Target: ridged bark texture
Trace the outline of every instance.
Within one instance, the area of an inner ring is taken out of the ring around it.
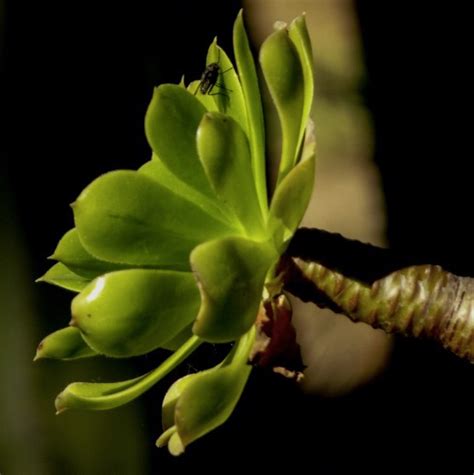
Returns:
[[[354,278],[355,271],[350,276],[328,265],[327,258],[324,264],[310,257],[307,252],[297,252],[296,241],[289,249],[288,255],[283,258],[280,266],[283,276],[285,289],[302,300],[311,302],[344,314],[356,322],[362,322],[390,333],[395,332],[417,337],[429,337],[437,340],[445,347],[457,355],[468,359],[474,364],[474,279],[469,277],[460,277],[444,270],[438,265],[417,265],[401,268],[376,279],[360,278],[364,274],[376,275],[377,259],[380,266],[386,269],[393,267],[394,259],[378,259],[384,251],[379,249],[375,252],[373,246],[347,240],[349,247],[359,250],[358,260],[366,251],[377,257],[369,262],[366,270],[361,272],[359,278]],[[330,238],[329,233],[313,230],[320,233],[324,240]],[[343,243],[341,236],[334,235],[339,244]],[[299,254],[305,257],[296,257],[290,254]],[[317,252],[324,254],[324,249]],[[306,240],[306,245],[311,241]],[[387,266],[389,260],[391,265]]]

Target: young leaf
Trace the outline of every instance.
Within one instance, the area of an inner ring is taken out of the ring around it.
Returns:
[[[297,49],[289,37],[285,27],[275,32],[265,40],[260,51],[260,60],[267,85],[278,113],[282,132],[282,151],[278,179],[279,184],[293,167],[297,160],[299,149],[300,128],[302,123],[305,97],[303,70]]]
[[[159,158],[153,155],[153,158],[137,170],[142,173],[153,179],[173,193],[195,204],[208,214],[217,220],[222,222],[228,226],[241,230],[242,228],[234,214],[228,210],[223,203],[216,199],[212,199],[196,191],[173,174]]]
[[[287,239],[291,238],[302,219],[310,200],[313,188],[315,168],[315,150],[314,127],[310,121],[307,130],[307,134],[301,160],[288,174],[281,182],[276,189],[270,206],[269,225],[270,231],[276,241],[279,252],[283,252],[283,245]]]
[[[81,242],[89,253],[102,260],[139,266],[157,266],[183,270],[189,267],[188,259],[189,253],[196,245],[213,237],[234,234],[235,231],[221,223],[189,201],[173,193],[142,173],[124,170],[119,170],[102,175],[89,185],[81,194],[73,206],[75,220]]]
[[[304,103],[298,143],[301,143],[305,132],[306,123],[310,113],[313,100],[314,90],[314,81],[313,58],[311,42],[308,31],[306,27],[305,16],[301,15],[292,21],[289,28],[289,35],[297,50],[301,61],[304,79]]]
[[[211,90],[209,95],[215,99],[219,111],[233,118],[239,124],[246,134],[248,134],[248,124],[246,108],[241,85],[234,67],[224,50],[217,45],[217,40],[215,39],[209,48],[207,58],[207,64],[216,63],[219,65],[219,73],[216,84]]]
[[[251,151],[252,161],[252,168],[255,179],[261,212],[265,217],[268,210],[267,203],[266,177],[265,160],[265,137],[262,104],[255,65],[243,21],[243,15],[241,9],[234,24],[233,35],[234,52],[238,71],[248,116],[248,133]]]
[[[263,227],[262,218],[258,204],[258,200],[253,176],[249,172],[251,165],[250,149],[246,135],[237,122],[224,114],[216,113],[206,113],[198,129],[197,138],[197,144],[200,160],[211,184],[217,196],[233,210],[247,231],[249,236],[256,238],[261,236]]]
[[[209,370],[187,376],[179,380],[170,388],[163,402],[163,424],[165,431],[157,441],[157,445],[161,447],[167,444],[170,452],[174,455],[178,455],[182,453],[187,445],[223,424],[231,415],[239,399],[251,371],[251,366],[247,364],[248,356],[255,337],[255,331],[253,327],[249,332],[240,339],[223,362],[217,366]]]
[[[72,301],[72,324],[78,327],[85,341],[95,350],[106,355],[116,357],[125,357],[144,354],[157,348],[168,342],[191,323],[196,317],[200,304],[199,290],[191,273],[160,270],[133,269],[109,273],[94,280]]]
[[[174,353],[157,368],[146,374],[130,380],[111,383],[96,383],[78,382],[68,385],[57,397],[55,403],[57,414],[69,409],[108,410],[126,404],[142,394],[155,384],[189,356],[194,351],[198,348],[201,343],[200,339],[193,336],[178,350]]]
[[[218,111],[219,109],[214,96],[210,94],[200,94],[199,89],[201,84],[201,80],[195,80],[188,85],[187,90],[192,94],[200,101],[207,111]]]
[[[145,131],[148,142],[153,151],[166,165],[173,174],[199,192],[209,197],[213,194],[198,158],[196,147],[196,131],[206,109],[195,96],[180,86],[169,84],[164,84],[155,89],[154,94],[145,116]]]
[[[191,265],[199,285],[201,296],[201,306],[193,329],[194,333],[209,342],[225,342],[235,340],[248,331],[256,319],[263,290],[264,279],[269,268],[276,258],[274,251],[268,244],[252,241],[239,237],[230,237],[206,242],[196,247],[191,254]]]
[[[98,276],[111,271],[122,269],[127,266],[99,260],[87,252],[81,242],[76,227],[66,232],[59,242],[51,258],[59,261],[73,272],[88,279],[89,281]]]
[[[160,345],[160,348],[171,351],[175,351],[185,343],[188,339],[192,337],[193,333],[192,332],[192,324],[190,324],[187,326],[176,335],[169,340],[164,343]]]
[[[62,263],[56,263],[41,277],[36,280],[36,282],[45,282],[75,292],[80,292],[87,286],[90,281],[91,280],[76,274],[69,269]]]
[[[71,360],[88,357],[96,356],[98,353],[89,347],[83,339],[78,329],[71,327],[65,327],[50,334],[43,339],[38,346],[34,361],[41,359],[52,359]]]

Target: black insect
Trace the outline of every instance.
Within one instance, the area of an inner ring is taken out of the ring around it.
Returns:
[[[222,85],[217,83],[220,74],[224,74],[232,68],[226,70],[221,72],[219,64],[216,62],[207,65],[201,77],[201,79],[194,94],[195,96],[199,90],[203,95],[207,94],[210,95],[214,87],[217,87],[225,91],[232,92],[226,88]]]
[[[195,94],[199,91],[203,94],[209,94],[217,83],[220,71],[220,67],[218,63],[211,63],[207,65],[201,77],[201,79]]]

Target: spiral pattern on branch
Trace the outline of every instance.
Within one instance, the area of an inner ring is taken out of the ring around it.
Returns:
[[[350,278],[315,261],[309,261],[296,257],[286,259],[284,275],[285,288],[304,301],[311,301],[322,307],[328,307],[351,318],[354,322],[362,322],[390,333],[395,332],[417,337],[427,337],[438,340],[443,346],[457,355],[468,359],[474,364],[474,279],[469,277],[460,277],[446,271],[436,265],[420,265],[403,268],[371,282],[365,282]]]

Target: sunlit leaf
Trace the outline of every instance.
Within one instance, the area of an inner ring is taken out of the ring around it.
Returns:
[[[145,117],[145,131],[148,142],[153,151],[166,165],[173,174],[199,192],[207,196],[213,195],[197,155],[196,144],[196,131],[206,109],[196,97],[185,89],[179,86],[170,84],[166,84],[156,87]]]
[[[304,81],[304,103],[302,115],[302,119],[300,129],[299,142],[300,144],[305,133],[306,121],[310,113],[313,100],[314,90],[314,81],[313,56],[311,42],[305,20],[305,15],[301,15],[292,21],[289,27],[289,35],[295,46],[298,51],[302,66]]]
[[[193,203],[215,219],[224,223],[228,226],[240,229],[240,225],[236,217],[230,214],[227,207],[216,199],[212,199],[198,192],[174,175],[159,158],[153,155],[153,159],[145,163],[138,171],[148,176],[156,181],[161,185],[177,195]]]
[[[211,238],[236,233],[189,201],[173,193],[142,173],[131,171],[121,170],[104,174],[91,183],[81,194],[73,206],[75,220],[81,242],[89,253],[100,259],[118,263],[138,265],[168,267],[179,269],[187,269],[189,252],[198,244]]]
[[[261,237],[263,229],[262,217],[260,212],[254,179],[250,172],[251,166],[250,150],[246,135],[237,122],[224,114],[216,113],[206,113],[197,132],[197,141],[199,156],[209,180],[218,197],[233,210],[247,231],[249,236],[256,238]]]
[[[194,80],[187,86],[187,90],[192,94],[200,101],[207,111],[218,111],[219,109],[217,102],[216,104],[215,96],[208,94],[203,94],[199,93],[199,89],[201,84],[201,80]]]
[[[245,29],[243,19],[242,9],[234,23],[233,36],[234,52],[249,122],[248,133],[250,144],[252,160],[252,169],[255,179],[260,207],[263,215],[265,216],[267,211],[267,197],[265,159],[265,134],[262,105],[257,75],[254,61]]]
[[[219,65],[219,73],[216,84],[209,94],[213,97],[218,105],[219,111],[233,118],[241,127],[248,134],[248,125],[247,114],[241,85],[234,66],[223,49],[217,45],[217,40],[215,39],[209,48],[207,58],[207,64],[216,63]]]
[[[282,136],[282,151],[278,179],[278,183],[286,176],[295,164],[298,156],[300,132],[305,104],[305,95],[303,70],[297,49],[289,37],[286,28],[281,28],[268,37],[263,44],[260,51],[260,61],[268,88],[277,110],[281,126]]]

